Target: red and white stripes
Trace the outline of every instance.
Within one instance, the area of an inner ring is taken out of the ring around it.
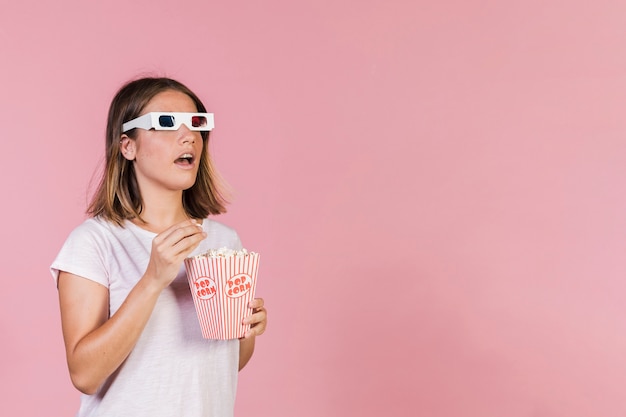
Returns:
[[[243,325],[242,320],[253,311],[247,305],[254,297],[259,265],[259,253],[250,252],[244,255],[224,257],[195,256],[185,260],[185,265],[192,294],[203,337],[209,339],[233,339],[243,337],[249,329],[249,325]]]

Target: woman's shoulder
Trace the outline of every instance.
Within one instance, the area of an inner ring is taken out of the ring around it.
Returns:
[[[70,233],[68,237],[68,241],[83,242],[87,241],[98,242],[98,241],[102,243],[110,240],[112,236],[117,235],[124,229],[122,227],[112,223],[100,217],[93,217],[86,219],[75,227]]]
[[[218,248],[224,246],[236,249],[241,249],[241,242],[238,234],[234,228],[219,221],[209,218],[205,218],[202,225],[207,235],[206,243],[212,248]]]
[[[100,217],[92,217],[86,219],[72,230],[71,234],[102,234],[111,233],[115,229],[120,227]]]
[[[207,218],[203,220],[203,226],[204,230],[208,232],[209,230],[221,232],[231,234],[237,234],[236,230],[232,227],[220,221],[211,218]]]

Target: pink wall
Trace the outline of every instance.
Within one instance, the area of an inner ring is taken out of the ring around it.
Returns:
[[[301,1],[272,0],[238,3],[199,1],[18,2],[5,0],[0,17],[0,122],[4,128],[0,182],[5,201],[2,210],[4,284],[0,293],[0,416],[68,416],[74,413],[78,396],[70,384],[65,365],[56,291],[47,269],[68,232],[82,220],[91,179],[102,155],[106,108],[114,92],[127,79],[145,71],[176,77],[195,89],[217,116],[212,149],[218,166],[236,191],[236,199],[224,221],[238,229],[247,247],[263,253],[259,289],[271,310],[269,330],[259,341],[254,361],[241,373],[237,415],[273,416],[608,417],[626,416],[626,302],[626,215],[626,5],[612,1]]]

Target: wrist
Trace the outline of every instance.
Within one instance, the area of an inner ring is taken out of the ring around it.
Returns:
[[[147,271],[138,282],[136,287],[148,296],[153,295],[158,296],[165,287],[153,274]]]

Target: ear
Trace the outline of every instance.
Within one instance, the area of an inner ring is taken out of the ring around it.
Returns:
[[[120,151],[123,157],[130,161],[134,161],[136,154],[136,142],[124,133],[120,139]]]

